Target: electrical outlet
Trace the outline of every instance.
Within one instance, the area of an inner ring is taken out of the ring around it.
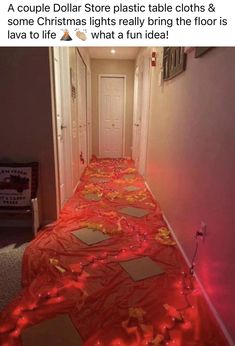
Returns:
[[[206,223],[202,221],[200,227],[196,232],[196,238],[200,237],[200,238],[204,241],[207,234],[207,227]]]

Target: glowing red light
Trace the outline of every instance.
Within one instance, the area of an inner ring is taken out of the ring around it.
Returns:
[[[182,329],[187,330],[188,330],[192,327],[191,322],[188,321],[184,323],[183,322]]]
[[[55,287],[50,290],[50,295],[54,296],[55,295],[58,293],[58,289]]]
[[[13,315],[18,316],[22,311],[22,307],[18,307],[13,311]]]
[[[61,296],[62,297],[58,297],[57,299],[59,302],[63,302],[65,299],[65,298]]]
[[[30,304],[28,307],[29,310],[33,310],[37,307],[36,304]]]
[[[24,327],[25,326],[29,323],[29,319],[23,316],[22,317],[18,319],[17,323],[20,327]]]
[[[18,328],[14,330],[11,334],[12,337],[19,337],[20,333],[20,329]]]

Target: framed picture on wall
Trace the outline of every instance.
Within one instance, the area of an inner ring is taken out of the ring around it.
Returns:
[[[164,48],[163,59],[163,78],[165,81],[171,79],[175,77],[184,71],[186,67],[186,55],[183,47],[166,47]]]

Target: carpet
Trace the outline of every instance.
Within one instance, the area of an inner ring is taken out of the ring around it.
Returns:
[[[24,251],[30,240],[32,240],[32,235],[30,230],[11,228],[0,228],[0,293],[0,311],[10,302],[13,297],[15,297],[21,288],[22,259]]]

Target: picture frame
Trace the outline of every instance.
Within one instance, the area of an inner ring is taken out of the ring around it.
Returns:
[[[171,79],[175,77],[181,73],[186,69],[186,55],[183,47],[166,47],[164,48],[163,59],[163,77],[164,81],[170,80]]]
[[[212,47],[195,47],[195,58],[199,58],[200,57],[209,51]]]

